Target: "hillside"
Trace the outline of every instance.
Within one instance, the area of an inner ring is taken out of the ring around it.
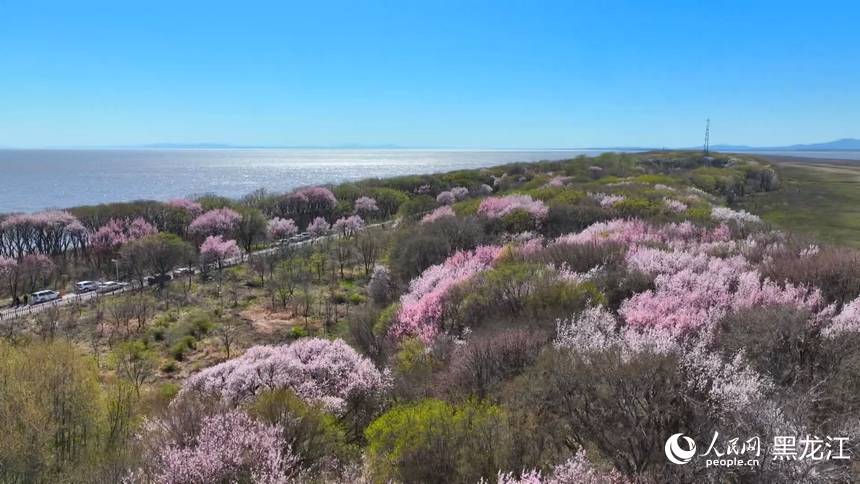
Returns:
[[[857,434],[856,406],[860,405],[860,252],[809,233],[778,230],[767,221],[787,221],[788,208],[772,208],[797,192],[795,168],[754,155],[716,155],[709,160],[692,151],[602,155],[306,188],[288,194],[255,192],[238,201],[210,195],[193,200],[146,201],[10,216],[0,222],[0,296],[7,306],[14,297],[45,286],[71,291],[74,281],[176,274],[173,279],[135,291],[56,306],[0,321],[0,429],[7,444],[0,448],[0,482],[481,482],[802,482],[812,474],[827,482],[847,482],[860,470],[849,458],[774,462],[773,431],[833,437],[832,455],[849,455],[853,445],[840,440]],[[670,463],[665,452],[667,437],[688,435],[703,452],[711,445],[724,455],[737,437],[754,465],[708,466],[701,456],[687,466]],[[828,188],[814,209],[833,218],[843,210]],[[248,255],[243,264],[225,264],[242,252]],[[197,265],[196,275],[175,269]]]

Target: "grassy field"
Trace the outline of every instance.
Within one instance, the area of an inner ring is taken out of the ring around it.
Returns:
[[[792,157],[768,157],[777,167],[782,178],[782,189],[774,192],[757,194],[742,201],[739,206],[782,228],[817,236],[835,242],[860,247],[860,161],[807,159]]]

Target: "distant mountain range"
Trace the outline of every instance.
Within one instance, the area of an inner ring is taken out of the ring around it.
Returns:
[[[280,148],[287,149],[429,149],[422,147],[406,147],[393,144],[364,145],[360,144],[274,146],[244,145],[236,145],[212,143],[198,143],[194,144],[174,143],[159,143],[134,146],[134,148],[163,149],[235,149],[267,148],[274,149]],[[860,139],[847,138],[829,142],[809,144],[799,144],[787,146],[763,147],[757,147],[746,145],[733,145],[725,144],[709,146],[716,151],[860,151]],[[661,148],[648,147],[614,146],[615,147],[589,148],[553,148],[553,150],[603,150],[626,151],[647,151]],[[689,149],[698,149],[701,147],[694,147]]]
[[[716,151],[860,151],[860,139],[846,138],[830,142],[809,144],[799,144],[787,146],[773,147],[755,147],[743,145],[713,145],[709,147]]]
[[[92,146],[66,147],[70,149],[101,149],[105,148],[116,149],[394,149],[427,150],[442,149],[453,150],[470,148],[463,148],[439,146],[404,146],[393,144],[364,144],[352,143],[325,145],[240,145],[221,143],[155,143],[148,144],[113,146],[109,147],[101,146]],[[758,146],[721,144],[709,146],[712,150],[728,152],[735,151],[747,152],[764,151],[860,151],[860,139],[847,138],[829,142],[766,147]],[[664,149],[680,149],[661,146],[653,147],[639,146],[611,146],[607,147],[573,148],[569,147],[539,148],[514,148],[510,150],[535,151],[648,151]],[[679,148],[689,150],[702,149],[702,145],[694,147]],[[15,149],[9,146],[0,146],[0,149]],[[59,147],[53,149],[64,149]]]

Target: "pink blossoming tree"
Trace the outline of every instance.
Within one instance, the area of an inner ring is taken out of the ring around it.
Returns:
[[[449,205],[455,202],[456,198],[454,194],[450,191],[444,191],[439,193],[436,198],[437,202],[443,205]]]
[[[502,217],[516,210],[522,210],[526,212],[533,218],[538,226],[548,217],[548,208],[544,202],[540,200],[533,200],[531,196],[527,195],[516,194],[503,197],[489,197],[484,199],[479,206],[477,212],[486,216],[492,219]]]
[[[454,217],[455,215],[453,209],[449,206],[443,206],[438,208],[437,208],[425,216],[421,219],[421,223],[424,224],[432,222],[441,218],[448,217]]]
[[[363,196],[356,199],[354,207],[357,214],[367,215],[371,213],[376,212],[379,210],[376,200],[370,197]]]
[[[219,209],[214,209],[206,212],[194,219],[188,227],[189,232],[201,236],[226,235],[235,230],[242,217],[239,213],[227,207]]]
[[[87,231],[83,224],[74,216],[66,211],[52,210],[28,214],[13,214],[5,218],[0,224],[0,230],[4,235],[0,248],[8,256],[17,258],[30,253],[40,253],[50,255],[59,255],[71,248],[80,247],[84,245],[86,241]]]
[[[364,228],[365,224],[363,219],[357,215],[352,215],[352,216],[339,219],[334,223],[332,227],[339,236],[349,239],[357,232]]]
[[[623,484],[634,484],[639,482],[629,478],[614,470],[608,473],[599,472],[587,461],[585,451],[581,449],[574,457],[569,459],[564,463],[553,468],[545,478],[540,471],[532,470],[523,471],[519,478],[510,473],[499,472],[497,479],[498,484]]]
[[[173,207],[179,208],[195,216],[200,215],[203,211],[202,205],[189,199],[185,198],[177,198],[169,200],[168,204]]]
[[[258,484],[285,484],[290,481],[298,466],[299,457],[292,453],[284,440],[281,426],[258,423],[240,410],[231,410],[202,417],[198,435],[186,435],[182,440],[176,441],[171,436],[163,421],[149,420],[145,422],[143,437],[151,442],[142,455],[145,467],[143,474],[149,479],[135,479],[134,475],[127,480],[134,482],[149,482],[161,484],[200,484],[236,482],[244,482]]]
[[[309,224],[306,231],[315,237],[321,237],[325,235],[330,231],[331,227],[325,219],[321,217],[317,217]]]
[[[664,197],[663,200],[664,204],[669,211],[674,212],[683,212],[687,210],[687,205],[681,202],[668,197]]]
[[[294,220],[298,226],[305,226],[317,217],[329,218],[333,216],[337,200],[334,194],[328,188],[322,187],[307,187],[281,197],[277,204],[278,214],[284,218],[290,218]]]
[[[142,217],[138,217],[133,220],[112,218],[103,226],[89,236],[89,241],[92,248],[100,255],[106,256],[115,254],[124,243],[157,233],[159,231],[155,227],[147,222]]]
[[[456,200],[462,200],[468,197],[469,193],[468,189],[464,187],[453,187],[450,191]]]
[[[267,227],[267,233],[271,239],[276,240],[284,239],[294,235],[299,231],[295,223],[292,219],[286,219],[275,217],[268,222]]]
[[[592,199],[597,201],[602,207],[611,206],[617,203],[626,199],[626,197],[621,195],[615,195],[603,193],[588,193],[588,197]]]
[[[401,297],[401,305],[394,323],[389,330],[389,335],[397,340],[412,334],[426,341],[430,341],[441,329],[444,297],[451,286],[467,279],[481,271],[489,269],[502,251],[502,247],[492,246],[480,246],[475,251],[455,253],[444,262],[426,269],[418,278],[411,281],[409,292]]]
[[[204,265],[208,265],[212,264],[216,265],[219,271],[221,270],[224,262],[227,259],[238,256],[240,252],[235,240],[223,240],[222,236],[218,235],[214,236],[208,236],[200,246],[200,255],[201,261]]]

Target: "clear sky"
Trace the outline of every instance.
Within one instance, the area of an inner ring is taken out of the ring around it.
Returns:
[[[696,146],[703,141],[705,118],[711,118],[711,143],[773,145],[824,141],[860,135],[860,3],[853,1],[589,1],[455,1],[329,2],[320,0],[271,2],[113,1],[100,3],[77,1],[0,0],[0,147],[108,146],[167,142],[278,145],[391,144],[428,147],[521,148],[628,146]]]

